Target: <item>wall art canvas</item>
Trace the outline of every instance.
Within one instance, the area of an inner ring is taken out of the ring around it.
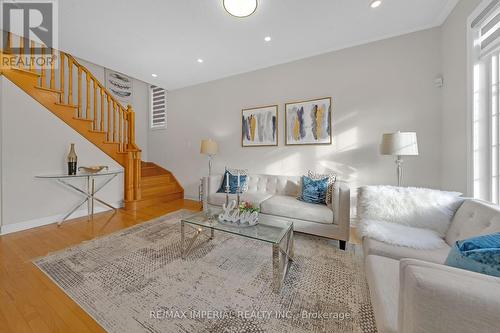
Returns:
[[[133,85],[132,78],[120,73],[107,69],[105,71],[106,81],[106,87],[119,102],[126,108],[128,104],[132,105],[133,95]]]
[[[273,106],[268,106],[242,110],[242,146],[245,147],[268,146],[278,146],[278,105]]]
[[[307,145],[328,144],[332,144],[332,123],[331,98],[325,98],[321,99],[311,100],[301,102],[287,103],[285,106],[285,145]]]

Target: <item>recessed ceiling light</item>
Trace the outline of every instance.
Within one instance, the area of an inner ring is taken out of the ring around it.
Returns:
[[[269,36],[267,36],[263,39],[267,42],[271,41],[271,37]]]
[[[204,60],[200,58],[198,59],[197,60],[198,63],[203,63],[204,61]]]
[[[251,16],[256,10],[258,5],[257,0],[223,0],[223,4],[224,8],[230,15],[241,18]]]
[[[371,9],[372,8],[376,8],[378,7],[382,4],[382,0],[372,0],[370,4]]]
[[[151,74],[153,78],[154,77],[155,78],[159,76],[156,74]]]

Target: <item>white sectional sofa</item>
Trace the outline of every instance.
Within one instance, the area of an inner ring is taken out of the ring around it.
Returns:
[[[279,216],[289,218],[294,224],[294,231],[340,240],[340,248],[345,249],[346,243],[349,239],[350,231],[350,190],[348,185],[341,181],[336,181],[332,201],[332,209],[327,206],[307,203],[297,200],[300,189],[300,177],[265,175],[248,175],[248,189],[241,195],[241,200],[248,201],[259,207],[262,214]],[[226,193],[216,193],[222,182],[222,175],[214,175],[204,178],[204,206],[209,207],[220,207],[226,201]],[[236,195],[230,195],[230,199],[236,199]]]
[[[489,276],[443,265],[453,244],[457,241],[476,236],[500,232],[500,208],[484,202],[473,200],[465,200],[456,213],[448,230],[445,239],[447,246],[433,250],[420,250],[399,246],[395,246],[368,238],[363,238],[363,245],[367,278],[379,333],[417,333],[485,333],[500,332],[500,278]]]

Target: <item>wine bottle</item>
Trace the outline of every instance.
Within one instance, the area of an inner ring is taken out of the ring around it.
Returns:
[[[71,143],[70,151],[67,157],[68,171],[68,175],[76,175],[77,169],[77,156],[75,152],[74,145],[74,143]]]

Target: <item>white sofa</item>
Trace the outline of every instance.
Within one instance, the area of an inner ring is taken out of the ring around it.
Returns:
[[[500,278],[489,276],[443,265],[452,245],[458,240],[466,239],[474,236],[500,232],[500,208],[484,202],[473,200],[465,200],[455,214],[445,238],[447,246],[433,250],[421,250],[391,245],[368,238],[363,238],[363,248],[365,256],[365,266],[377,327],[379,333],[419,333],[485,333],[500,332]]]
[[[332,204],[332,208],[322,205],[306,203],[296,199],[300,190],[300,177],[265,175],[248,175],[248,189],[241,195],[241,200],[248,201],[259,207],[262,214],[285,217],[294,223],[294,231],[340,240],[340,248],[344,249],[350,234],[350,189],[346,183],[339,181],[335,182]],[[222,182],[222,175],[214,175],[204,178],[204,197],[203,201],[205,207],[220,207],[225,202],[226,194],[217,192]],[[230,199],[236,199],[236,195],[230,195]]]

